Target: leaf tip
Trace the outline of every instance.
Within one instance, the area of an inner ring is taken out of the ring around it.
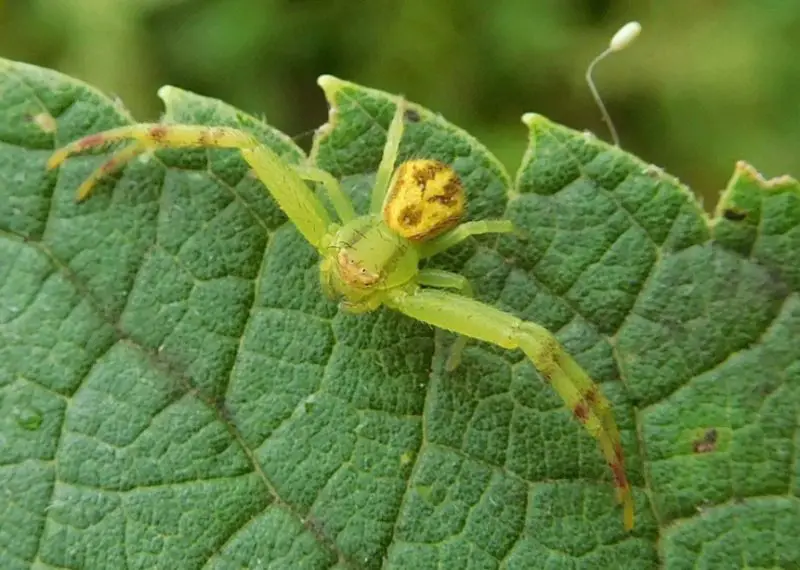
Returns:
[[[316,157],[323,140],[327,138],[334,129],[337,112],[336,103],[336,92],[346,85],[347,82],[329,74],[322,74],[317,79],[317,83],[322,89],[325,97],[329,104],[328,115],[328,121],[316,129],[314,133],[314,138],[311,151],[309,157],[313,163],[316,161]]]
[[[521,119],[524,124],[531,129],[535,128],[537,125],[541,125],[549,123],[549,120],[545,116],[538,113],[524,113]]]
[[[332,95],[336,91],[345,85],[347,82],[332,75],[326,74],[318,76],[317,83],[328,96]]]
[[[169,105],[170,101],[174,101],[180,94],[182,90],[174,86],[170,85],[164,85],[158,89],[157,94],[160,99],[164,102],[165,106]]]

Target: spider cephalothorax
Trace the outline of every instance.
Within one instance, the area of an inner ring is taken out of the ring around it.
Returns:
[[[416,274],[419,257],[417,249],[410,241],[394,232],[379,215],[369,214],[351,220],[338,229],[321,262],[321,278],[324,290],[330,298],[340,301],[342,308],[351,312],[361,312],[376,309],[382,302],[382,295],[386,290],[396,288],[410,282]]]
[[[591,379],[548,330],[472,298],[472,288],[464,276],[437,269],[419,269],[419,262],[446,250],[477,234],[511,232],[512,224],[506,220],[460,222],[465,208],[465,193],[457,174],[450,166],[434,160],[416,159],[394,167],[404,127],[405,101],[398,99],[371,195],[370,211],[359,217],[331,174],[311,166],[291,166],[246,132],[233,128],[186,125],[139,124],[90,135],[55,152],[48,165],[55,168],[72,154],[122,140],[132,141],[91,175],[79,188],[79,199],[85,198],[99,179],[148,148],[191,147],[237,148],[296,228],[321,256],[320,271],[323,289],[346,310],[353,312],[373,310],[382,305],[418,320],[462,335],[452,349],[448,368],[456,367],[465,336],[510,349],[521,349],[591,435],[597,439],[624,507],[624,524],[629,530],[633,525],[633,498],[625,473],[621,440],[609,403]],[[305,180],[321,183],[340,221],[336,222]],[[340,80],[325,76],[319,82],[330,85]]]
[[[337,230],[328,253],[321,263],[321,276],[324,289],[331,297],[340,301],[344,309],[355,312],[375,309],[383,303],[383,292],[411,283],[418,272],[419,253],[417,244],[431,240],[457,225],[464,213],[465,193],[459,177],[452,168],[439,161],[424,159],[413,159],[400,164],[392,176],[382,207],[381,215],[369,214],[355,218]]]

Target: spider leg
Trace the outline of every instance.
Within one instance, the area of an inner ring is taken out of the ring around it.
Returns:
[[[78,188],[76,200],[81,202],[88,198],[93,188],[106,176],[120,169],[123,165],[127,163],[138,155],[142,153],[143,150],[138,142],[134,142],[113,154],[110,158],[87,177]]]
[[[129,140],[137,143],[141,153],[149,149],[189,147],[245,148],[258,144],[251,135],[236,129],[224,127],[209,127],[189,125],[174,125],[151,123],[142,123],[112,129],[83,137],[57,150],[51,155],[47,165],[50,169],[57,167],[69,157],[86,151],[105,147],[113,143]]]
[[[399,98],[396,109],[387,133],[387,139],[383,149],[382,158],[380,162],[372,192],[370,206],[370,213],[377,213],[381,212],[384,200],[389,188],[395,165],[404,128],[404,116],[406,108],[405,99]]]
[[[544,328],[531,322],[526,322],[500,310],[467,297],[430,289],[420,289],[413,293],[397,290],[388,292],[385,304],[413,318],[450,331],[510,349],[522,349],[543,377],[550,383],[573,414],[597,441],[611,470],[618,497],[623,506],[623,520],[626,530],[633,528],[634,504],[631,489],[626,476],[620,435],[613,418],[609,402],[585,372],[566,351],[552,334]]]
[[[326,171],[318,168],[302,165],[293,165],[292,167],[302,179],[322,184],[338,216],[342,223],[346,223],[356,218],[356,213],[350,200],[342,191],[339,182],[330,174]]]
[[[417,276],[417,282],[422,285],[433,287],[456,289],[461,295],[472,298],[474,294],[471,284],[467,278],[459,274],[447,271],[435,269],[421,269]],[[445,366],[445,370],[449,372],[455,370],[460,364],[461,360],[461,356],[466,345],[468,337],[459,334],[451,347]]]
[[[324,206],[293,168],[286,163],[273,151],[246,132],[232,128],[169,124],[135,124],[87,136],[56,150],[48,161],[48,169],[56,168],[71,156],[90,150],[104,147],[112,143],[127,141],[132,143],[115,154],[87,178],[80,188],[78,199],[85,199],[90,193],[94,185],[105,175],[119,168],[146,150],[166,148],[224,148],[237,149],[253,169],[257,177],[268,189],[281,208],[310,244],[319,250],[323,250],[323,237],[327,234],[331,220]]]
[[[475,235],[480,235],[490,233],[509,233],[515,230],[510,220],[481,220],[462,223],[450,231],[421,245],[420,258],[425,259],[431,257],[448,249],[460,243],[469,237]]]

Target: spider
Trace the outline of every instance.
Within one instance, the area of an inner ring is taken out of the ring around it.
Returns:
[[[204,147],[237,149],[293,224],[319,254],[321,287],[345,312],[362,313],[386,306],[412,318],[460,335],[451,348],[445,368],[450,371],[457,367],[467,337],[494,344],[505,349],[521,349],[585,428],[596,439],[611,470],[618,500],[622,503],[624,528],[631,531],[634,520],[634,502],[625,471],[620,437],[609,402],[587,374],[547,329],[474,299],[471,285],[464,276],[444,270],[418,267],[420,263],[476,235],[513,232],[510,220],[461,221],[467,198],[458,174],[446,163],[417,157],[394,168],[408,110],[404,98],[398,97],[371,195],[369,213],[359,216],[334,177],[326,171],[307,165],[290,165],[248,133],[234,128],[178,124],[133,124],[86,136],[55,151],[48,161],[48,169],[56,168],[72,155],[124,141],[130,142],[93,172],[78,188],[77,201],[87,199],[97,182],[145,151],[167,148]],[[334,220],[306,181],[321,184],[339,220]],[[319,84],[336,79],[324,75]]]

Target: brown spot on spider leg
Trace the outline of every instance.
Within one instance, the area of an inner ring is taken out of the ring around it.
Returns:
[[[102,134],[95,134],[84,137],[80,140],[77,145],[80,151],[86,150],[95,147],[103,145],[106,141],[106,137]]]
[[[625,472],[624,467],[622,463],[613,462],[608,464],[612,472],[614,481],[614,485],[619,489],[626,489],[628,486],[627,478]]]
[[[224,136],[225,132],[221,129],[210,128],[204,130],[198,135],[197,142],[197,146],[202,147],[210,146],[214,146],[217,141]]]
[[[213,127],[208,129],[204,136],[204,140],[206,145],[214,147],[219,146],[220,141],[221,141],[231,134],[229,129],[225,127]],[[226,145],[227,148],[229,145]]]
[[[552,382],[552,377],[553,371],[550,369],[543,366],[537,366],[537,370],[544,381],[549,384]]]
[[[108,174],[116,170],[121,165],[121,161],[111,158],[100,166],[99,171],[104,174]]]
[[[585,423],[589,416],[589,406],[584,400],[574,406],[573,412],[575,416],[581,423]]]
[[[587,421],[592,407],[598,403],[598,392],[596,386],[592,386],[583,396],[583,399],[577,404],[575,406],[573,410],[574,415],[583,423]]]
[[[168,131],[168,127],[161,125],[157,125],[150,128],[148,132],[149,138],[154,142],[158,143],[162,141],[166,135]]]
[[[619,442],[615,442],[614,446],[615,450],[615,454],[617,458],[621,465],[624,463],[624,455],[621,443]]]
[[[542,340],[539,347],[539,353],[535,359],[533,359],[537,370],[545,382],[551,383],[554,374],[559,368],[559,363],[558,359],[559,347],[558,343],[555,339],[551,339]]]

